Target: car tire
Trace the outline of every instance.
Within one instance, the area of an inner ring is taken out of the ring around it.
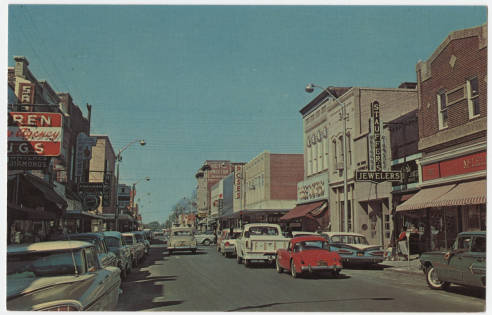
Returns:
[[[298,276],[298,274],[295,268],[295,264],[293,260],[291,260],[291,263],[290,270],[292,278],[297,278]]]
[[[244,263],[245,267],[249,267],[248,268],[252,265],[251,264],[250,260],[246,259],[244,259]]]
[[[282,273],[283,271],[283,269],[280,265],[278,260],[278,256],[275,261],[276,261],[276,269],[277,273]]]
[[[238,264],[241,264],[242,262],[242,258],[238,255],[240,254],[236,254],[236,260]]]
[[[438,290],[446,289],[448,288],[450,284],[449,282],[441,281],[437,279],[437,272],[435,268],[436,267],[430,266],[426,269],[426,281],[428,285],[431,289]]]
[[[212,243],[211,242],[209,239],[205,239],[202,243],[203,245],[208,246]]]
[[[173,250],[171,249],[169,249],[168,252],[169,255],[172,255],[173,254]]]

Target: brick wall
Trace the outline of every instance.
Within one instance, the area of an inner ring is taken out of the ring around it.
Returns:
[[[270,154],[270,161],[271,195],[270,199],[275,200],[297,200],[297,183],[303,180],[304,176],[304,158],[303,154]]]
[[[437,95],[440,90],[450,91],[464,85],[464,91],[466,96],[466,80],[478,77],[479,88],[480,116],[471,120],[478,120],[487,116],[487,86],[486,82],[487,70],[487,46],[483,47],[483,39],[480,32],[475,32],[474,36],[461,38],[451,35],[439,48],[429,61],[424,64],[418,63],[417,68],[417,75],[420,91],[419,138],[431,137],[444,132],[439,130],[439,125]],[[450,134],[440,142],[450,142],[449,144],[456,144],[462,136],[462,132],[452,132],[453,129],[470,123],[468,102],[466,98],[453,104],[448,107],[448,126],[445,133]]]

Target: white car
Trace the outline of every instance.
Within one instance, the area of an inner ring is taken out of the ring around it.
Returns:
[[[195,233],[195,237],[197,244],[208,246],[214,242],[214,231],[204,231],[206,232],[201,232]]]
[[[171,231],[169,240],[168,245],[168,249],[169,255],[176,251],[191,251],[192,253],[196,253],[197,247],[197,243],[195,238],[193,234],[193,229],[185,227],[174,227]]]
[[[236,258],[238,263],[244,262],[245,266],[249,266],[254,261],[266,261],[271,263],[275,262],[277,250],[287,248],[290,239],[283,236],[280,226],[278,224],[258,223],[246,224],[243,229],[241,236],[236,242]]]
[[[219,245],[220,249],[220,254],[221,252],[223,256],[230,257],[236,255],[236,242],[239,237],[240,237],[242,230],[240,229],[234,229],[233,232],[232,236],[231,236],[229,231],[225,232],[224,238],[221,241]]]

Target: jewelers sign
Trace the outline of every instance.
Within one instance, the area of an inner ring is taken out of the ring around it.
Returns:
[[[58,113],[26,112],[8,112],[8,156],[57,156],[61,154],[62,132],[62,115]]]
[[[368,158],[370,162],[369,165],[375,165],[373,170],[371,166],[369,171],[361,171],[357,170],[355,173],[355,181],[367,181],[375,183],[378,183],[386,181],[398,182],[402,180],[402,176],[400,171],[383,171],[384,167],[383,159],[386,159],[386,154],[384,154],[382,144],[380,113],[380,105],[378,101],[371,102],[371,132],[370,137],[373,142],[373,146],[369,145],[369,154]]]

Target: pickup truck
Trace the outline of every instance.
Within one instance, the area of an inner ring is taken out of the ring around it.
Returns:
[[[241,264],[244,261],[245,266],[249,266],[252,261],[266,261],[271,263],[275,262],[277,250],[287,248],[290,239],[283,236],[280,226],[278,224],[258,223],[251,224],[246,224],[243,228],[240,238],[236,242],[236,255],[237,263]]]
[[[447,289],[451,283],[469,286],[480,287],[485,287],[486,271],[486,231],[477,231],[475,232],[465,232],[459,233],[451,250],[446,252],[441,251],[427,252],[423,253],[420,258],[421,268],[425,273],[428,286],[432,289]]]

